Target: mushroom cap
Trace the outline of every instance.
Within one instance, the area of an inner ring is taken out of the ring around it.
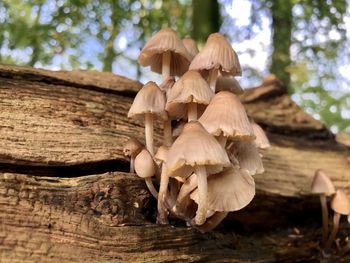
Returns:
[[[193,39],[189,38],[185,38],[183,39],[182,40],[182,41],[189,54],[191,55],[191,61],[199,52],[196,42]]]
[[[186,107],[182,104],[193,102],[197,104],[201,104],[208,105],[210,101],[213,97],[214,93],[209,87],[207,83],[197,71],[192,71],[188,71],[177,81],[169,92],[167,102],[165,108],[169,115],[173,117],[179,118],[183,117],[183,116],[186,111]]]
[[[250,175],[260,174],[264,172],[264,169],[261,157],[256,147],[253,142],[239,141],[235,142],[231,150],[238,161],[239,163],[239,167],[244,170],[248,171]]]
[[[136,157],[134,163],[135,170],[137,175],[142,178],[147,178],[151,177],[156,174],[156,169],[155,164],[151,155],[148,151],[148,150],[144,148],[141,151]]]
[[[165,162],[167,157],[167,154],[169,150],[169,147],[163,145],[159,147],[154,157],[157,160],[161,162]]]
[[[209,36],[205,45],[201,51],[195,56],[190,65],[190,70],[208,71],[215,68],[219,70],[223,76],[224,75],[241,76],[241,67],[237,55],[230,44],[220,33],[214,33]]]
[[[337,189],[339,190],[336,190],[335,194],[332,199],[331,202],[331,206],[332,210],[338,213],[343,215],[347,215],[350,214],[350,203],[349,199],[347,195],[344,191]]]
[[[166,164],[169,177],[181,176],[179,177],[187,177],[194,172],[195,166],[205,166],[208,174],[216,173],[220,171],[225,167],[229,166],[230,162],[226,152],[215,138],[207,132],[199,122],[195,121],[191,121],[185,125],[179,137],[175,140],[168,153],[168,158]]]
[[[247,115],[245,110],[243,106],[237,96],[227,91],[221,91],[215,95],[202,115],[199,119],[199,122],[204,126],[207,131],[215,136],[218,136],[222,133],[226,137],[243,140],[251,141],[255,139],[255,136]]]
[[[315,194],[324,194],[328,196],[329,196],[335,193],[335,188],[331,180],[330,179],[323,170],[319,169],[315,171],[315,173],[311,187],[311,192]]]
[[[128,113],[128,117],[132,117],[140,119],[140,118],[144,117],[144,114],[149,113],[157,115],[166,120],[167,118],[167,114],[165,110],[164,111],[166,101],[165,94],[161,91],[156,83],[152,81],[147,82],[137,94],[130,109]]]
[[[246,171],[238,169],[237,167],[231,166],[231,167],[215,175],[208,177],[208,209],[216,211],[235,211],[239,210],[243,208],[249,204],[253,198],[255,194],[255,183],[253,177]],[[198,204],[198,189],[196,189],[190,195],[193,200]]]
[[[127,156],[132,157],[136,157],[136,155],[140,153],[140,152],[144,146],[140,141],[135,138],[132,137],[128,139],[128,141],[124,144],[123,151],[124,155]]]
[[[251,121],[251,124],[253,129],[254,135],[255,133],[256,138],[254,142],[257,147],[261,149],[265,149],[271,147],[270,143],[264,131],[261,127],[261,126],[257,124],[253,121]]]
[[[229,91],[237,95],[243,94],[244,91],[237,80],[233,77],[230,77],[218,76],[216,83],[216,89],[215,87],[216,92],[227,90],[225,91]]]
[[[138,63],[143,66],[151,66],[151,70],[158,73],[162,74],[162,54],[165,52],[170,51],[171,55],[170,64],[170,74],[180,76],[187,71],[191,60],[191,56],[174,30],[169,28],[163,28],[149,39],[145,46],[143,48],[138,58]]]

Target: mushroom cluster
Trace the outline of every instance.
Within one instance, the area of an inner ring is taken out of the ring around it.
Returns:
[[[343,190],[339,189],[335,189],[334,185],[330,179],[323,170],[318,169],[320,170],[316,170],[313,181],[311,187],[311,192],[320,196],[320,200],[322,212],[322,220],[323,224],[322,231],[322,247],[325,254],[329,253],[332,245],[335,240],[337,233],[338,233],[341,214],[347,216],[348,221],[350,224],[350,201],[347,195]],[[331,232],[329,234],[329,218],[327,201],[327,197],[331,197],[330,206],[334,213],[333,216],[333,224]],[[350,251],[350,241],[348,241],[340,251],[341,254],[345,254],[346,252]]]
[[[127,116],[145,120],[145,146],[133,137],[125,145],[123,153],[131,158],[130,172],[136,171],[137,175],[145,179],[148,187],[153,196],[158,199],[157,220],[158,224],[168,224],[169,215],[180,219],[204,232],[213,229],[224,219],[228,212],[240,210],[249,204],[255,195],[255,184],[252,176],[264,172],[263,166],[258,148],[269,148],[269,142],[262,128],[249,118],[238,97],[243,91],[235,77],[241,75],[241,68],[237,55],[228,41],[219,33],[211,34],[202,50],[198,51],[195,41],[188,38],[181,40],[173,29],[164,28],[150,38],[139,54],[138,63],[142,66],[150,66],[152,71],[162,74],[162,83],[158,86],[153,80],[146,83],[137,94]],[[153,125],[155,117],[162,121],[164,134],[162,145],[154,146],[153,133]],[[159,182],[159,191],[152,182]]]

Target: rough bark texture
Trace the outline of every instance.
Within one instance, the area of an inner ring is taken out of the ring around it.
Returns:
[[[334,136],[320,123],[302,111],[290,98],[281,84],[276,80],[265,81],[262,86],[248,90],[241,98],[245,104],[248,114],[266,129],[272,144],[271,148],[262,152],[266,174],[256,176],[257,195],[248,207],[239,212],[231,214],[219,230],[208,234],[200,234],[195,230],[189,230],[176,220],[172,222],[176,227],[154,225],[155,202],[146,190],[143,181],[130,174],[121,173],[128,169],[128,161],[122,154],[122,147],[129,135],[143,139],[143,123],[126,118],[127,112],[137,91],[141,87],[140,83],[107,73],[89,72],[55,72],[0,65],[0,262],[28,262],[116,261],[148,262],[210,260],[236,262],[293,262],[297,259],[315,260],[317,253],[317,239],[320,235],[318,229],[311,230],[306,227],[310,222],[319,222],[318,198],[310,196],[309,189],[315,169],[322,168],[327,172],[337,187],[343,188],[350,194],[350,178],[349,147],[335,141]],[[291,236],[290,228],[294,223],[306,228],[304,235]],[[161,136],[160,125],[156,125],[156,146]],[[273,231],[276,226],[285,227],[279,233]],[[251,228],[259,228],[259,232],[243,231]],[[282,245],[291,243],[287,251]],[[259,244],[259,249],[251,244]],[[306,240],[314,240],[306,244]]]

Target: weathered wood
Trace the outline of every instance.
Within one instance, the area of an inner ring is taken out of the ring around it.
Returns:
[[[15,262],[22,259],[28,262],[106,262],[149,262],[214,260],[236,262],[248,262],[249,256],[249,248],[244,248],[239,251],[234,248],[233,240],[217,237],[211,234],[204,235],[184,227],[161,226],[149,223],[145,214],[150,209],[151,197],[144,188],[142,180],[129,174],[115,173],[69,179],[40,177],[6,173],[0,175],[0,262]],[[254,262],[263,262],[272,257],[271,252],[259,255]]]
[[[299,241],[301,254],[284,250],[274,253],[282,238],[286,243],[287,233],[283,238],[278,234],[273,243],[262,238],[257,234],[245,233],[239,243],[232,235],[232,230],[225,234],[219,232],[203,235],[183,227],[165,227],[154,225],[155,203],[149,195],[142,181],[132,176],[120,173],[92,175],[109,171],[127,171],[129,161],[122,155],[122,146],[130,135],[143,139],[143,123],[126,118],[132,99],[141,84],[109,73],[87,72],[53,72],[20,67],[0,66],[0,258],[0,262],[33,261],[60,261],[64,262],[81,261],[148,261],[152,262],[209,260],[237,262],[269,262],[280,259],[284,262],[302,258],[313,258],[318,245],[305,246],[306,252]],[[256,176],[257,195],[249,206],[241,211],[230,215],[226,224],[238,222],[246,227],[252,225],[260,227],[268,222],[273,226],[294,223],[293,218],[318,218],[317,198],[310,198],[309,188],[315,169],[322,168],[327,172],[337,187],[343,188],[350,194],[350,175],[349,148],[335,141],[334,137],[325,126],[302,111],[290,98],[278,82],[271,81],[248,91],[241,97],[250,116],[265,128],[272,143],[272,148],[262,151],[266,173]],[[161,133],[159,122],[155,131],[157,145],[160,141]],[[250,244],[259,243],[259,250]],[[296,216],[306,212],[303,216]]]

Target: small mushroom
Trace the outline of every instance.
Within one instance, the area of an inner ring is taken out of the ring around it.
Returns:
[[[207,131],[213,135],[219,137],[220,142],[224,148],[228,137],[234,140],[244,140],[251,141],[255,139],[255,136],[247,115],[245,110],[243,106],[239,100],[237,96],[227,91],[221,91],[215,95],[202,115],[199,119],[199,122],[204,126]]]
[[[255,141],[254,142],[257,147],[261,149],[265,149],[271,147],[270,143],[263,129],[251,119],[251,123],[254,133],[256,137]]]
[[[190,70],[204,71],[205,74],[209,72],[209,80],[208,80],[210,88],[215,92],[216,80],[218,76],[218,72],[220,71],[222,75],[241,76],[241,67],[237,55],[233,49],[231,45],[221,34],[217,33],[212,33],[208,38],[205,45],[201,51],[195,56],[190,65]]]
[[[143,66],[151,66],[151,70],[158,73],[162,74],[163,80],[169,76],[180,76],[184,74],[188,69],[191,60],[191,56],[174,30],[169,28],[163,28],[149,39],[145,46],[143,48],[138,58],[138,63]]]
[[[229,91],[237,95],[243,94],[244,91],[237,80],[233,77],[227,77],[220,75],[219,75],[216,82],[216,86],[215,91],[217,92],[227,90],[225,91]]]
[[[235,158],[234,160],[230,160],[233,164],[235,160],[237,160],[240,168],[245,170],[249,172],[250,175],[252,175],[264,173],[264,169],[261,157],[256,147],[253,142],[241,141],[237,141],[232,143],[232,145],[229,150],[230,151],[232,152]]]
[[[124,155],[130,157],[130,173],[134,173],[134,162],[135,158],[140,152],[144,146],[140,141],[135,138],[129,138],[129,139],[125,144],[123,148],[123,151]]]
[[[191,62],[192,60],[199,52],[196,42],[193,39],[189,38],[186,38],[182,39],[182,41],[185,47],[191,56]]]
[[[146,146],[148,151],[154,156],[153,133],[153,121],[154,115],[160,116],[163,120],[167,120],[168,117],[166,111],[164,110],[166,101],[164,93],[159,89],[158,85],[154,82],[150,81],[142,87],[140,91],[138,92],[128,113],[128,117],[140,118],[145,117],[145,128]]]
[[[188,105],[187,106],[188,121],[197,120],[197,105],[200,104],[204,105],[208,105],[214,94],[210,89],[207,83],[197,71],[193,71],[189,70],[176,82],[169,93],[165,109],[166,109],[170,116],[177,118],[181,118],[186,111],[184,105]]]
[[[227,155],[225,151],[213,136],[208,133],[199,122],[191,121],[185,125],[179,137],[175,140],[168,153],[166,164],[168,175],[172,177],[178,176],[187,177],[194,172],[197,176],[198,190],[198,209],[194,221],[196,225],[201,225],[206,221],[207,205],[207,174],[215,173],[220,171],[225,167],[229,166],[230,163]]]
[[[323,231],[322,232],[322,241],[323,247],[325,244],[327,239],[328,233],[328,210],[326,197],[329,196],[333,195],[335,192],[335,188],[333,184],[329,178],[325,173],[323,170],[318,169],[315,173],[313,181],[311,187],[311,191],[312,193],[320,195],[320,200],[322,212]]]
[[[333,242],[334,241],[339,228],[339,223],[341,215],[346,215],[350,214],[350,202],[348,197],[345,192],[341,190],[337,190],[331,201],[331,207],[334,212],[333,221],[333,226],[332,231],[326,243],[325,247],[325,251],[327,251],[330,249]]]
[[[168,212],[166,202],[168,191],[169,176],[167,174],[165,163],[167,158],[167,154],[169,149],[165,146],[160,146],[155,156],[155,159],[159,161],[161,166],[162,166],[161,173],[160,185],[158,197],[157,212],[158,210],[157,217],[157,223],[162,224],[168,224],[168,218],[167,220]]]
[[[154,186],[151,178],[155,175],[156,170],[156,166],[152,157],[148,150],[144,149],[143,148],[137,156],[136,156],[134,164],[136,173],[139,177],[144,178],[147,186],[153,196],[157,199],[158,197],[158,193]]]

